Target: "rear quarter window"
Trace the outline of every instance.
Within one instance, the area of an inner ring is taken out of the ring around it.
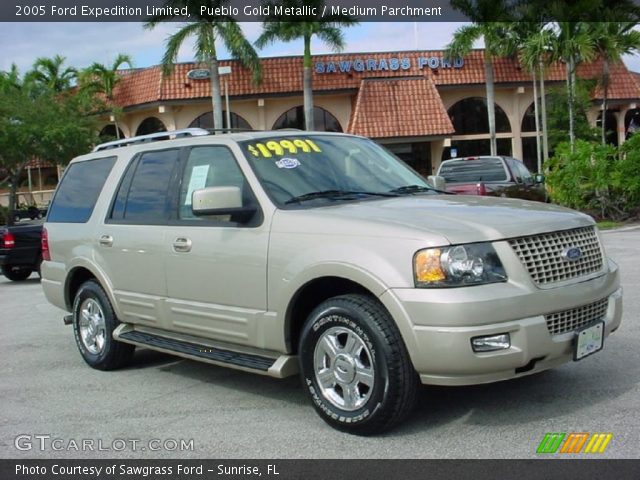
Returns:
[[[479,158],[475,159],[448,161],[442,163],[441,167],[438,174],[444,178],[446,182],[453,183],[461,183],[501,181],[507,181],[507,175],[501,159],[497,158]]]
[[[105,157],[71,164],[67,169],[60,183],[48,213],[47,222],[54,223],[86,223],[91,216],[97,200],[116,161],[116,157]]]

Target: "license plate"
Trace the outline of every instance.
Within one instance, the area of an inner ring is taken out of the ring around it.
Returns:
[[[585,328],[577,332],[574,349],[574,360],[576,361],[586,357],[599,351],[603,348],[604,334],[604,322],[600,322],[596,324]]]

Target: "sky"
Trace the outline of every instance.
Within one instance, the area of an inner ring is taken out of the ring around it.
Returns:
[[[181,26],[177,23],[163,24],[150,31],[143,28],[141,23],[83,23],[0,23],[0,70],[8,70],[14,62],[22,73],[29,69],[37,57],[52,57],[58,54],[66,57],[66,64],[82,69],[94,62],[110,65],[118,53],[125,53],[132,57],[135,67],[144,67],[159,64],[163,55],[165,38]],[[450,22],[413,23],[409,22],[392,22],[376,23],[368,22],[344,30],[345,42],[344,52],[378,52],[423,49],[442,49],[450,42],[453,32],[463,24]],[[302,53],[302,41],[286,43],[276,43],[258,52],[263,57],[297,55]],[[248,39],[253,42],[260,34],[261,24],[257,22],[248,22],[240,24]],[[193,61],[193,45],[188,43],[181,49],[178,61],[184,62]],[[631,70],[640,72],[640,55],[626,56],[623,60]],[[316,39],[312,45],[312,54],[329,53],[325,45]],[[228,52],[220,47],[219,58],[229,58]],[[475,47],[483,47],[480,42]]]

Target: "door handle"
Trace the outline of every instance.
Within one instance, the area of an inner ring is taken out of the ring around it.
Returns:
[[[183,237],[179,237],[175,239],[173,243],[173,247],[174,251],[179,252],[187,252],[191,251],[192,246],[192,242],[190,239]]]
[[[99,239],[99,244],[103,246],[110,247],[113,245],[113,237],[110,235],[101,235]]]

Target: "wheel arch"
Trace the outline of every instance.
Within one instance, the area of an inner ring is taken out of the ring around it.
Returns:
[[[299,287],[292,297],[286,309],[284,326],[285,330],[285,339],[287,350],[297,355],[299,339],[304,323],[311,312],[316,306],[329,298],[350,293],[358,293],[366,295],[378,300],[378,296],[360,283],[351,279],[339,276],[322,276],[310,280]]]
[[[64,290],[64,300],[68,311],[71,311],[75,297],[81,285],[89,280],[95,280],[104,290],[114,310],[117,314],[117,307],[111,289],[107,287],[109,284],[101,273],[87,264],[79,264],[71,268],[67,275]]]

